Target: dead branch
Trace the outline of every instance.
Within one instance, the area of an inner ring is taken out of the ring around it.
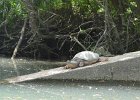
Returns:
[[[87,50],[85,46],[80,42],[79,41],[76,37],[73,37],[73,40],[77,43],[86,51]]]
[[[20,34],[21,32],[21,35],[17,44],[15,48],[12,56],[11,59],[14,59],[17,53],[19,46],[20,46],[23,39],[24,34],[26,26],[27,21],[27,17],[24,22],[24,24],[22,28]]]
[[[29,24],[31,28],[31,31],[33,34],[28,41],[29,41],[29,43],[34,39],[36,35],[38,35],[39,32],[38,31],[37,19],[38,15],[33,1],[31,0],[22,0],[26,7],[28,11],[29,15]]]
[[[3,21],[0,25],[0,27],[1,27],[9,22],[8,21],[7,19]]]
[[[100,42],[101,40],[102,42],[103,37],[107,34],[108,22],[109,24],[108,15],[108,2],[109,1],[105,0],[105,8],[104,6],[105,12],[105,29],[102,35],[97,42],[95,46],[93,51],[95,51],[97,47]]]

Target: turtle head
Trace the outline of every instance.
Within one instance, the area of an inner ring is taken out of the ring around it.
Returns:
[[[83,61],[79,62],[75,61],[69,61],[68,59],[67,64],[65,67],[67,69],[71,68],[69,69],[71,69],[84,66],[84,62]]]
[[[78,63],[79,62],[73,61],[68,60],[66,66],[63,68],[70,69],[68,68],[72,69],[75,68],[79,66]]]

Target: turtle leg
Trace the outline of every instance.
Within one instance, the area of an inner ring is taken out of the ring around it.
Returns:
[[[98,62],[99,61],[84,61],[84,66],[91,65]]]
[[[80,62],[79,63],[79,67],[82,67],[86,64],[84,63],[86,62],[82,61]]]

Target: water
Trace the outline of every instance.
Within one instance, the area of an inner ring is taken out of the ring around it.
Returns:
[[[62,80],[58,81],[50,80],[34,80],[36,81],[25,82],[27,83],[9,84],[0,84],[0,100],[140,100],[140,83],[136,83],[132,82],[131,83],[123,82],[103,82],[75,81],[66,81]],[[15,64],[9,59],[4,58],[0,58],[0,80],[14,76],[27,74],[40,71],[41,70],[52,68],[52,65],[45,61],[36,61],[19,59],[15,60]],[[55,64],[58,65],[58,63]]]
[[[140,88],[138,84],[137,85],[133,83],[122,83],[118,82],[112,83],[103,83],[95,82],[77,81],[74,82],[70,81],[43,81],[40,80],[32,82],[17,84],[1,84],[0,87],[0,100],[140,100]]]
[[[0,56],[0,80],[5,79],[11,77],[22,75],[33,73],[43,70],[44,70],[48,69],[53,68],[64,65],[64,63],[62,62],[55,62],[43,61],[39,61],[28,59],[15,59],[13,62],[11,59],[5,58],[1,58]]]

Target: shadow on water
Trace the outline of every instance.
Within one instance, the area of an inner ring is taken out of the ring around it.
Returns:
[[[17,76],[29,74],[41,71],[41,70],[45,70],[47,69],[59,67],[65,65],[65,62],[55,62],[43,61],[39,61],[28,59],[17,59],[13,60],[6,58],[0,58],[0,80],[1,80],[12,77]]]

